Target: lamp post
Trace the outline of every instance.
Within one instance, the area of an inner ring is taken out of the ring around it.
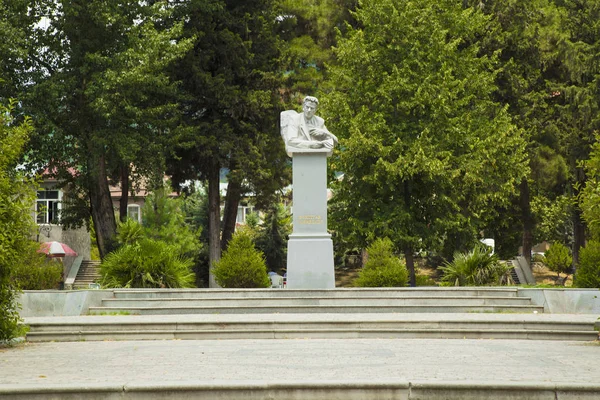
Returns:
[[[44,223],[39,225],[38,226],[37,240],[39,243],[40,235],[41,234],[47,235],[45,236],[48,238],[50,238],[50,233],[52,229],[52,226],[53,225]]]

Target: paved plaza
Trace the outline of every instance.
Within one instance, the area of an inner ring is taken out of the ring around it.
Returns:
[[[596,342],[510,340],[343,339],[337,340],[298,339],[294,340],[212,340],[128,341],[25,343],[11,348],[0,348],[0,398],[5,390],[68,387],[75,384],[90,387],[122,388],[149,386],[185,386],[238,385],[257,386],[288,384],[316,384],[339,383],[396,385],[441,384],[478,386],[569,387],[589,388],[600,394],[600,344]]]

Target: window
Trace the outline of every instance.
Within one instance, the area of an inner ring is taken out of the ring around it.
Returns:
[[[39,224],[58,223],[60,195],[58,190],[41,190],[37,192],[36,215],[36,222]]]
[[[238,206],[238,210],[236,220],[236,222],[241,224],[245,224],[247,216],[255,210],[255,207],[251,206]]]
[[[127,210],[127,216],[131,219],[138,222],[141,222],[141,217],[140,206],[136,204],[131,204],[133,205],[128,205]]]

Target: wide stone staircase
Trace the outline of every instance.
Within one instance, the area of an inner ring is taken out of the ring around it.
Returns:
[[[31,329],[27,335],[27,341],[136,340],[169,339],[241,339],[348,338],[461,338],[568,340],[596,341],[599,335],[594,329],[594,321],[587,315],[544,314],[544,307],[533,304],[531,298],[518,296],[518,288],[453,288],[432,287],[422,288],[334,289],[314,290],[284,289],[268,289],[118,290],[108,291],[101,304],[89,307],[89,315],[58,318],[31,318],[27,322]]]
[[[101,261],[89,260],[83,260],[75,279],[73,286],[74,289],[88,289],[90,285],[96,283],[100,277],[99,266]]]

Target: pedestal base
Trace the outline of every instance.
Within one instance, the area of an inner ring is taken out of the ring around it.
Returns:
[[[292,234],[289,238],[288,245],[287,268],[287,288],[294,289],[324,289],[335,288],[335,276],[333,258],[333,244],[329,234],[317,235],[304,235]]]

